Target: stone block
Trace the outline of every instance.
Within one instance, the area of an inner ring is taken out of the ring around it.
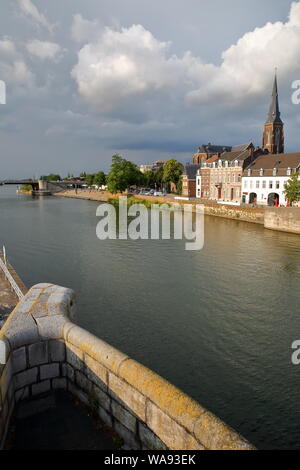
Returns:
[[[29,397],[29,386],[22,388],[16,391],[15,394],[15,400],[17,404],[20,401],[24,400]]]
[[[110,406],[111,400],[110,396],[97,386],[93,385],[93,387],[90,393],[91,393],[91,398],[96,400],[99,406],[107,411],[110,411]]]
[[[87,376],[92,382],[105,391],[107,390],[107,369],[101,364],[89,356],[90,355],[85,354],[84,356],[85,368],[85,372]]]
[[[101,421],[108,426],[111,427],[113,426],[112,416],[105,410],[103,408],[99,407],[97,413]]]
[[[53,364],[49,364],[40,366],[40,376],[41,380],[49,379],[57,377],[60,375],[60,371],[59,364],[55,363]]]
[[[66,325],[67,320],[64,316],[60,315],[54,315],[52,316],[47,316],[39,318],[36,318],[36,322],[38,326],[38,330],[40,335],[43,339],[58,339],[63,338],[63,330],[65,323]]]
[[[7,363],[4,367],[0,378],[0,390],[2,399],[2,403],[4,403],[8,390],[12,380],[12,372],[13,374],[12,367],[12,361],[10,358]]]
[[[87,406],[91,405],[90,404],[88,395],[71,382],[68,382],[68,389],[76,398]]]
[[[84,370],[83,353],[80,349],[70,343],[66,343],[66,352],[67,362],[75,369],[83,371]]]
[[[194,433],[196,438],[209,450],[253,450],[254,448],[238,434],[214,415],[209,412],[205,412],[195,424]]]
[[[111,346],[85,330],[81,328],[76,326],[69,331],[67,337],[67,341],[75,346],[79,348],[86,354],[92,358],[96,361],[102,364],[107,369],[117,373],[119,368],[120,364],[128,358],[127,356]]]
[[[29,346],[28,347],[29,363],[29,367],[33,367],[39,365],[48,363],[48,345],[47,341],[42,341]]]
[[[84,374],[79,371],[76,371],[75,374],[75,381],[77,386],[81,389],[90,394],[90,393],[92,389],[92,384],[89,380]]]
[[[51,389],[51,385],[50,380],[46,380],[39,383],[35,384],[32,385],[32,395],[34,396],[47,392]]]
[[[52,389],[57,390],[57,389],[61,389],[66,390],[67,388],[67,382],[66,378],[62,377],[63,378],[54,378],[52,381]]]
[[[147,402],[147,424],[148,426],[170,450],[204,450],[204,448],[195,438],[192,434],[187,432],[186,430],[158,408],[157,406],[150,402]]]
[[[10,347],[8,342],[6,338],[2,337],[4,336],[2,334],[0,337],[0,366],[2,363],[2,365],[6,364],[7,361],[10,353]]]
[[[130,449],[135,450],[140,450],[141,448],[141,444],[137,438],[137,436],[127,428],[117,421],[113,421],[113,428],[116,432],[123,440],[125,445],[127,445]]]
[[[134,433],[132,434],[136,434],[137,430],[137,420],[135,416],[134,416],[126,409],[118,403],[116,401],[112,400],[111,405],[111,411],[114,417],[123,425],[128,429]]]
[[[66,354],[65,349],[65,345],[63,341],[59,340],[50,340],[49,343],[50,356],[50,360],[53,362],[65,362],[65,358]]]
[[[22,372],[21,372],[15,375],[14,380],[15,378],[15,388],[16,390],[20,389],[37,382],[38,373],[38,369],[39,368],[35,367]]]
[[[143,445],[143,449],[146,450],[168,450],[167,446],[143,423],[139,421],[138,424],[138,434],[141,441]]]
[[[26,351],[26,347],[22,347],[17,349],[12,352],[12,356],[13,372],[16,373],[23,371],[27,368]]]
[[[9,341],[10,345],[13,350],[25,345],[32,344],[40,340],[38,331],[37,326],[35,322],[28,312],[24,313],[15,310],[10,319],[3,328],[3,332]]]
[[[143,395],[134,388],[126,383],[126,382],[115,375],[109,372],[109,381],[108,385],[109,389],[109,393],[112,392],[127,406],[129,410],[139,417],[142,421],[146,422],[146,399],[144,395]]]

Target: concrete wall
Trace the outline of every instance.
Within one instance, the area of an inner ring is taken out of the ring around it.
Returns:
[[[269,208],[265,210],[265,214],[264,223],[265,228],[274,230],[283,231],[300,234],[300,208],[277,208]]]
[[[216,417],[181,391],[156,374],[88,332],[71,322],[74,312],[74,294],[71,290],[49,284],[40,284],[33,287],[15,309],[0,332],[0,447],[3,447],[11,414],[17,401],[56,389],[67,389],[93,410],[105,423],[113,428],[131,449],[171,449],[175,450],[230,449],[242,449],[249,450],[254,448],[239,435]]]

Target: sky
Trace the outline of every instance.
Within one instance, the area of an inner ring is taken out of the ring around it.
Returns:
[[[300,106],[292,103],[292,83],[300,78],[300,2],[285,0],[166,0],[0,0],[0,79],[6,83],[6,104],[0,104],[0,179],[36,177],[47,173],[74,174],[109,170],[112,154],[117,153],[139,164],[161,159],[176,158],[184,163],[190,161],[198,146],[208,142],[220,145],[237,145],[251,141],[261,146],[262,130],[270,104],[275,66],[278,70],[279,95],[282,118],[285,124],[286,152],[300,151],[299,127],[300,123]]]

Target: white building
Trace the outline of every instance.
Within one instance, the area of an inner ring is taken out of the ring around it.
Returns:
[[[242,183],[242,202],[252,204],[267,205],[274,206],[272,205],[286,206],[288,203],[284,193],[285,185],[293,173],[300,173],[300,153],[292,153],[288,154],[269,154],[263,155],[258,158],[243,172]]]

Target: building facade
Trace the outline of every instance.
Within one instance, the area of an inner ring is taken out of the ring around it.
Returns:
[[[200,168],[200,165],[196,164],[187,164],[184,168],[182,176],[182,196],[190,198],[195,198],[196,196],[196,184],[197,172]]]
[[[290,153],[288,154],[269,154],[263,155],[257,159],[254,163],[244,170],[242,180],[242,199],[244,203],[264,205],[275,206],[285,206],[289,205],[284,192],[286,183],[290,179],[291,175],[295,173],[299,175],[300,171],[300,153]]]
[[[244,169],[262,153],[261,149],[255,149],[252,143],[247,144],[235,147],[235,151],[225,152],[218,158],[213,161],[209,160],[203,163],[201,167],[197,172],[196,183],[196,197],[239,204],[241,202],[242,180],[242,176]]]

